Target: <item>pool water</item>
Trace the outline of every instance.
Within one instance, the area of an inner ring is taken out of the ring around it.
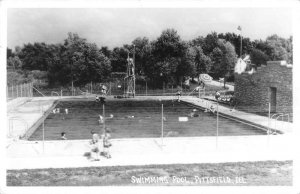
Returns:
[[[163,101],[153,100],[143,101],[132,99],[118,99],[114,100],[107,100],[104,108],[106,117],[105,124],[111,131],[112,138],[137,138],[160,137],[162,129],[162,103],[163,105],[163,114],[164,118],[163,127],[165,137],[178,137],[201,136],[216,136],[217,122],[216,115],[197,109],[198,117],[190,117],[190,114],[195,108],[186,104],[171,100]],[[61,132],[65,132],[67,139],[91,139],[91,131],[101,133],[103,132],[103,124],[99,122],[99,115],[103,115],[103,106],[99,103],[89,100],[73,100],[71,101],[60,101],[55,108],[60,108],[60,113],[50,113],[44,122],[44,134],[45,140],[53,140],[60,139]],[[219,117],[219,123],[218,136],[225,136],[258,135],[265,135],[264,131],[235,121]],[[42,140],[42,124],[28,140]],[[188,121],[179,121],[179,117],[188,117]],[[68,114],[65,114],[64,109],[68,108]]]

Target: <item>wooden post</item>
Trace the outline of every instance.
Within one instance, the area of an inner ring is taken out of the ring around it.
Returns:
[[[147,80],[146,82],[146,97],[147,95]]]
[[[12,99],[14,97],[13,92],[14,94],[13,88],[13,84],[12,87]]]

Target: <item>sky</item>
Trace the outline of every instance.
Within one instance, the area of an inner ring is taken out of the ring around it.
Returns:
[[[23,46],[23,44],[38,42],[53,43],[62,43],[67,37],[68,32],[77,33],[80,37],[85,38],[90,42],[96,43],[99,47],[104,46],[111,48],[125,44],[130,44],[136,37],[147,37],[151,40],[155,39],[160,35],[162,31],[168,28],[174,28],[183,40],[190,40],[199,36],[204,36],[213,31],[220,33],[232,32],[239,33],[237,29],[238,25],[242,27],[242,35],[251,39],[264,39],[268,36],[275,34],[286,38],[292,35],[292,10],[288,8],[187,8],[84,8],[9,8],[7,15],[7,44],[9,48],[15,48],[15,46]]]

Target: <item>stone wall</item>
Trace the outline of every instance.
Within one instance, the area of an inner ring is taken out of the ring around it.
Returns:
[[[244,110],[248,112],[268,112],[269,106],[269,99],[270,87],[275,87],[277,91],[276,92],[276,112],[285,113],[292,113],[293,98],[292,87],[292,65],[286,64],[286,61],[269,61],[266,66],[262,66],[257,68],[257,70],[252,74],[247,73],[249,72],[244,72],[240,74],[235,74],[235,97],[237,101],[237,109]]]

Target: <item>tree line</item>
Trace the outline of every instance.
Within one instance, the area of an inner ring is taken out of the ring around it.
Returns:
[[[133,40],[132,43],[110,49],[106,46],[99,47],[94,43],[89,42],[75,33],[68,33],[67,37],[62,43],[56,44],[48,44],[41,42],[31,43],[25,44],[21,47],[16,47],[14,51],[8,47],[7,52],[7,56],[8,84],[23,82],[34,79],[47,79],[49,87],[70,85],[73,80],[74,86],[81,86],[91,82],[104,82],[110,80],[113,72],[126,72],[127,56],[133,57],[133,52],[135,55],[135,71],[137,80],[145,80],[151,85],[161,87],[163,83],[170,85],[177,85],[188,77],[193,78],[202,73],[208,73],[215,78],[223,77],[228,80],[233,74],[233,68],[240,54],[240,46],[241,36],[234,33],[220,33],[212,32],[205,36],[200,36],[194,39],[187,41],[183,41],[175,29],[165,29],[157,39],[151,41],[146,37],[139,37]],[[252,41],[246,37],[242,37],[242,55],[250,54],[252,63],[258,66],[264,64],[269,60],[285,60],[289,63],[292,63],[292,37],[286,39],[273,34],[264,40],[256,40]]]

